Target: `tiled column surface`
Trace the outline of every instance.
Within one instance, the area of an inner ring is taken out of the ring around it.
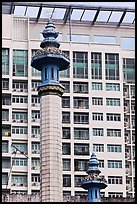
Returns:
[[[40,127],[41,127],[40,147],[41,151],[40,155],[41,161],[40,167],[41,187],[40,191],[41,193],[41,201],[44,202],[61,202],[63,201],[62,188],[62,140],[61,142],[62,136],[62,124],[61,99],[62,98],[57,95],[45,95],[41,97],[40,107],[41,121]]]

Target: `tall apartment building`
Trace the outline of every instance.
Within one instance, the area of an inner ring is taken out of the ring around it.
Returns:
[[[135,183],[135,58],[134,45],[135,41],[134,13],[134,9],[126,9],[102,8],[102,10],[97,7],[67,6],[61,6],[52,2],[48,4],[44,3],[42,7],[34,2],[7,2],[3,2],[2,29],[2,191],[10,193],[36,194],[40,192],[40,100],[37,90],[37,86],[41,78],[41,73],[31,66],[31,59],[35,52],[39,49],[42,38],[41,33],[46,25],[50,13],[56,28],[59,33],[58,41],[61,43],[60,49],[69,54],[70,60],[70,69],[60,72],[60,81],[65,87],[65,92],[62,98],[62,138],[63,192],[64,195],[75,195],[88,194],[85,190],[80,187],[80,182],[86,174],[87,164],[91,154],[95,152],[100,163],[99,166],[102,175],[107,179],[108,187],[101,191],[101,195],[107,197],[134,197]],[[27,11],[25,4],[28,4]],[[71,20],[69,17],[71,12]]]

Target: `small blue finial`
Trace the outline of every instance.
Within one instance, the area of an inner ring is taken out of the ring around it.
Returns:
[[[42,33],[44,38],[44,39],[41,43],[40,47],[43,48],[49,46],[51,46],[59,48],[60,44],[56,41],[57,36],[58,38],[59,32],[55,31],[55,27],[51,19],[49,19],[47,25],[43,31]]]

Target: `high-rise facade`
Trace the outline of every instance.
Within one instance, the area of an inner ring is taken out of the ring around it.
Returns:
[[[70,69],[60,72],[59,80],[65,87],[65,92],[62,97],[62,160],[63,172],[62,176],[63,184],[63,195],[73,195],[88,194],[85,190],[80,187],[81,181],[86,175],[87,162],[94,151],[99,161],[99,167],[101,171],[101,175],[107,179],[108,187],[101,191],[101,195],[107,197],[114,197],[118,196],[127,197],[129,196],[134,197],[135,183],[135,61],[134,42],[135,32],[134,25],[117,26],[112,24],[91,24],[84,21],[78,22],[74,20],[70,23],[62,23],[62,21],[53,20],[56,27],[60,34],[58,38],[61,50],[67,53],[70,59]],[[31,66],[31,58],[39,48],[41,37],[40,33],[47,23],[47,20],[37,22],[25,16],[23,17],[11,14],[3,14],[2,17],[2,188],[3,192],[32,194],[39,193],[40,189],[40,100],[37,90],[38,83],[40,83],[41,73]]]

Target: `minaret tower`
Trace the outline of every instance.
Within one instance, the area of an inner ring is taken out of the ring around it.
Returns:
[[[44,38],[40,45],[41,49],[40,48],[32,58],[31,66],[41,71],[41,75],[42,81],[38,88],[38,93],[41,97],[40,102],[40,129],[41,133],[40,138],[40,189],[41,202],[63,202],[62,183],[62,124],[61,97],[63,93],[65,88],[59,82],[59,71],[66,70],[69,66],[69,59],[59,48],[60,44],[56,40],[59,33],[55,31],[55,27],[52,21],[50,19],[42,33]]]
[[[98,161],[96,156],[93,152],[91,156],[91,157],[88,163],[88,170],[85,172],[89,175],[82,181],[81,187],[87,190],[88,190],[88,202],[101,202],[100,195],[100,189],[103,189],[107,187],[107,184],[105,179],[98,175],[102,172],[98,169],[99,161]]]

